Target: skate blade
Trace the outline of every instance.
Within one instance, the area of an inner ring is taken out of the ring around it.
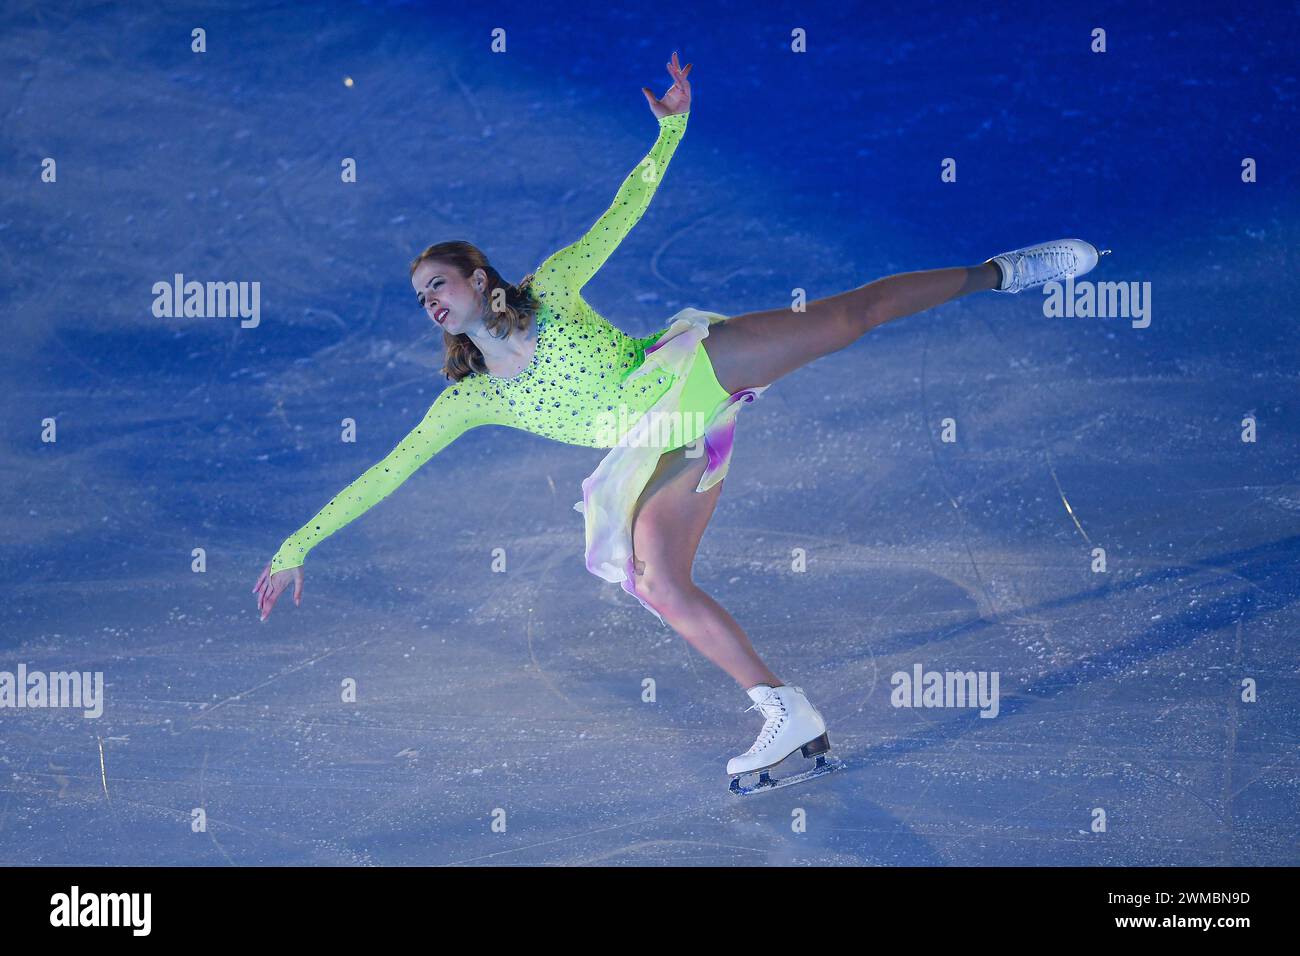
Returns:
[[[836,758],[827,758],[823,753],[816,756],[816,765],[809,770],[783,777],[774,779],[770,775],[770,769],[746,772],[750,774],[759,773],[758,783],[748,786],[742,785],[739,780],[747,774],[740,774],[733,776],[729,789],[731,793],[740,796],[749,795],[804,782],[844,768],[844,763]]]

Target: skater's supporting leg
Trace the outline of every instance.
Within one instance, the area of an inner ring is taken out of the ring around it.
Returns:
[[[928,309],[974,292],[994,289],[1002,279],[998,265],[988,262],[978,266],[948,268],[891,275],[846,292],[807,303],[804,313],[783,308],[740,315],[714,324],[704,342],[720,384],[730,392],[768,384],[822,356],[849,346],[870,330],[886,322]]]
[[[695,554],[726,480],[699,494],[695,491],[706,462],[705,456],[687,457],[683,448],[663,455],[640,499],[633,525],[633,549],[638,574],[635,584],[642,597],[653,606],[670,626],[704,656],[727,672],[744,689],[762,683],[777,686],[783,683],[767,668],[734,618],[692,580],[692,567]]]

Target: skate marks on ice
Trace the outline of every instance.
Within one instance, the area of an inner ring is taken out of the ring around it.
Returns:
[[[1043,825],[1057,828],[1067,860],[1083,864],[1113,862],[1192,863],[1209,853],[1218,862],[1294,857],[1272,833],[1245,834],[1231,826],[1234,801],[1260,799],[1261,788],[1296,788],[1281,781],[1295,758],[1277,746],[1280,717],[1235,706],[1233,654],[1221,654],[1254,628],[1255,674],[1264,676],[1277,668],[1276,637],[1295,601],[1295,587],[1283,581],[1288,560],[1300,547],[1298,536],[1185,561],[1134,556],[1101,587],[1096,577],[1062,565],[1058,554],[995,555],[981,566],[1014,568],[1024,591],[1038,599],[1009,605],[998,618],[978,614],[978,591],[951,565],[924,549],[897,549],[892,564],[925,573],[909,582],[889,570],[882,554],[866,547],[818,545],[816,562],[836,562],[835,583],[811,589],[795,575],[782,576],[783,560],[772,560],[779,587],[805,591],[791,601],[821,611],[799,619],[797,642],[788,622],[760,623],[762,605],[734,610],[779,675],[793,661],[827,719],[837,753],[850,762],[852,773],[830,779],[837,790],[866,783],[880,803],[929,820],[925,806],[947,805],[954,781],[979,784],[991,796],[964,806],[971,833],[1002,833],[1009,842],[995,856],[1005,862],[1034,862],[1051,838],[1038,832]],[[971,712],[892,709],[885,676],[918,660],[935,669],[1001,669],[1000,718],[988,721]],[[1122,805],[1144,839],[1124,847],[1079,833],[1075,799],[1079,782],[1110,806]],[[916,612],[940,579],[968,598],[937,615]],[[727,528],[739,537],[779,541],[783,532],[764,527]],[[1229,729],[1249,720],[1255,746],[1243,754]],[[943,862],[991,862],[968,844]],[[1179,832],[1187,825],[1205,829],[1198,850]],[[870,652],[847,660],[843,648],[864,643]],[[904,794],[896,784],[902,775],[920,774]],[[862,603],[867,606],[828,614],[826,608]],[[787,653],[790,643],[807,655]],[[809,670],[808,659],[827,663]]]
[[[791,762],[795,753],[771,767],[736,775],[731,780],[729,792],[740,797],[770,792],[774,790],[806,783],[828,774],[845,768],[843,761],[825,753],[818,753],[812,759],[813,763],[809,766],[806,759],[800,766],[804,769],[795,768],[784,771],[778,768]]]
[[[985,582],[971,545],[966,519],[952,491],[947,476],[947,471],[939,454],[933,429],[925,426],[924,431],[928,444],[933,467],[944,494],[951,505],[958,520],[958,536],[982,592],[993,613],[997,613],[998,606]],[[920,377],[919,394],[921,421],[925,423],[931,422],[927,392],[927,358],[929,354],[929,338],[927,334],[922,342],[920,362]]]
[[[718,589],[780,673],[791,666],[827,691],[816,699],[848,770],[748,802],[726,795],[725,761],[753,735],[722,678],[700,689],[677,647],[651,648],[664,630],[634,602],[593,602],[588,591],[605,586],[586,573],[562,530],[540,535],[516,555],[508,585],[485,604],[481,582],[465,582],[454,597],[485,619],[463,630],[438,624],[449,595],[438,591],[401,603],[400,616],[335,585],[326,614],[284,618],[300,630],[249,632],[248,644],[228,627],[218,669],[195,674],[174,634],[170,645],[142,631],[133,635],[121,679],[154,670],[112,732],[131,743],[104,742],[113,807],[94,809],[81,821],[46,796],[48,818],[79,839],[89,824],[103,832],[75,850],[58,839],[37,851],[45,859],[109,859],[116,840],[140,839],[142,861],[463,863],[702,862],[1033,862],[1050,853],[1072,862],[1195,860],[1198,847],[1177,845],[1180,826],[1204,827],[1224,860],[1235,850],[1226,799],[1256,799],[1261,788],[1285,787],[1286,759],[1270,746],[1237,754],[1195,720],[1213,693],[1170,701],[1141,670],[1194,669],[1181,659],[1228,620],[1248,638],[1289,602],[1276,585],[1296,541],[1206,556],[1218,569],[1146,559],[1140,573],[1099,590],[1085,574],[1071,579],[1050,554],[994,554],[982,567],[1020,569],[1024,591],[1044,596],[997,619],[984,618],[968,566],[937,548],[819,547],[817,561],[836,559],[836,572],[788,584],[790,601],[777,608],[764,600],[763,576],[738,558],[707,562],[720,575],[749,574],[736,603]],[[996,659],[1022,662],[1004,681],[1012,726],[948,713],[890,709],[886,676],[918,659],[937,666],[984,667]],[[205,723],[202,794],[222,854],[209,838],[159,840],[174,827],[186,832],[194,788],[192,744],[179,748],[174,701],[200,703],[214,691],[220,706]],[[1149,839],[1125,852],[1074,833],[1080,784],[1151,829]],[[59,767],[81,750],[68,790],[93,807],[100,785],[95,742],[54,738]],[[324,701],[329,682],[349,672],[382,689],[354,715]],[[743,554],[729,538],[780,540],[778,531],[715,527],[722,554]],[[660,679],[659,708],[639,704],[633,689],[646,672]],[[359,625],[375,631],[365,646],[303,668],[320,648],[356,646]],[[808,808],[816,824],[798,839],[788,833],[794,807]],[[484,816],[498,805],[510,811],[511,832],[493,835]],[[1276,859],[1277,845],[1240,846],[1237,852]],[[460,522],[444,519],[428,533],[452,535]],[[535,661],[563,694],[557,696],[529,667]],[[1192,661],[1226,678],[1223,660]],[[819,608],[814,617],[785,618],[786,609]],[[13,809],[29,821],[33,808],[25,797]],[[530,649],[526,598],[534,599]],[[241,657],[257,665],[225,670]]]

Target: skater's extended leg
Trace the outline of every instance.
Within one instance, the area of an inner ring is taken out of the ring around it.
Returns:
[[[689,457],[684,448],[663,454],[655,472],[642,493],[633,524],[633,543],[637,590],[677,633],[708,659],[723,669],[745,689],[761,683],[777,686],[782,682],[767,668],[734,618],[692,580],[692,567],[697,549],[726,480],[701,493],[695,491],[707,461],[706,456]]]
[[[929,309],[974,292],[994,289],[1002,279],[998,265],[988,261],[980,266],[947,268],[898,274],[882,278],[850,291],[807,303],[803,313],[788,307],[740,315],[713,324],[704,343],[721,386],[729,392],[766,385],[824,355],[845,348],[872,329],[888,321]]]

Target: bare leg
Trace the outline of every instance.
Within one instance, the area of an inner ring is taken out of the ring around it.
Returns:
[[[856,289],[807,303],[805,312],[795,312],[789,307],[741,315],[713,324],[704,342],[720,384],[729,392],[768,384],[822,356],[849,346],[865,333],[886,322],[919,312],[971,293],[995,288],[1002,278],[999,268],[991,262],[979,266],[948,268],[898,274],[879,279]]]
[[[656,471],[643,491],[633,523],[633,543],[638,576],[636,582],[637,590],[664,618],[671,627],[704,656],[727,672],[745,690],[761,682],[779,687],[783,682],[767,668],[734,618],[692,580],[692,566],[697,549],[726,480],[701,493],[694,491],[707,462],[706,456],[686,457],[684,448],[661,455]]]
[[[766,384],[827,353],[846,347],[875,326],[973,292],[993,288],[1001,278],[997,266],[990,264],[889,276],[852,291],[810,303],[803,314],[784,309],[748,314],[714,324],[704,342],[721,385],[729,391]],[[777,687],[783,682],[765,665],[734,618],[692,580],[693,560],[725,481],[702,493],[694,492],[707,461],[703,456],[688,459],[683,448],[664,454],[640,498],[632,529],[638,591],[684,639],[746,689],[763,682]]]

